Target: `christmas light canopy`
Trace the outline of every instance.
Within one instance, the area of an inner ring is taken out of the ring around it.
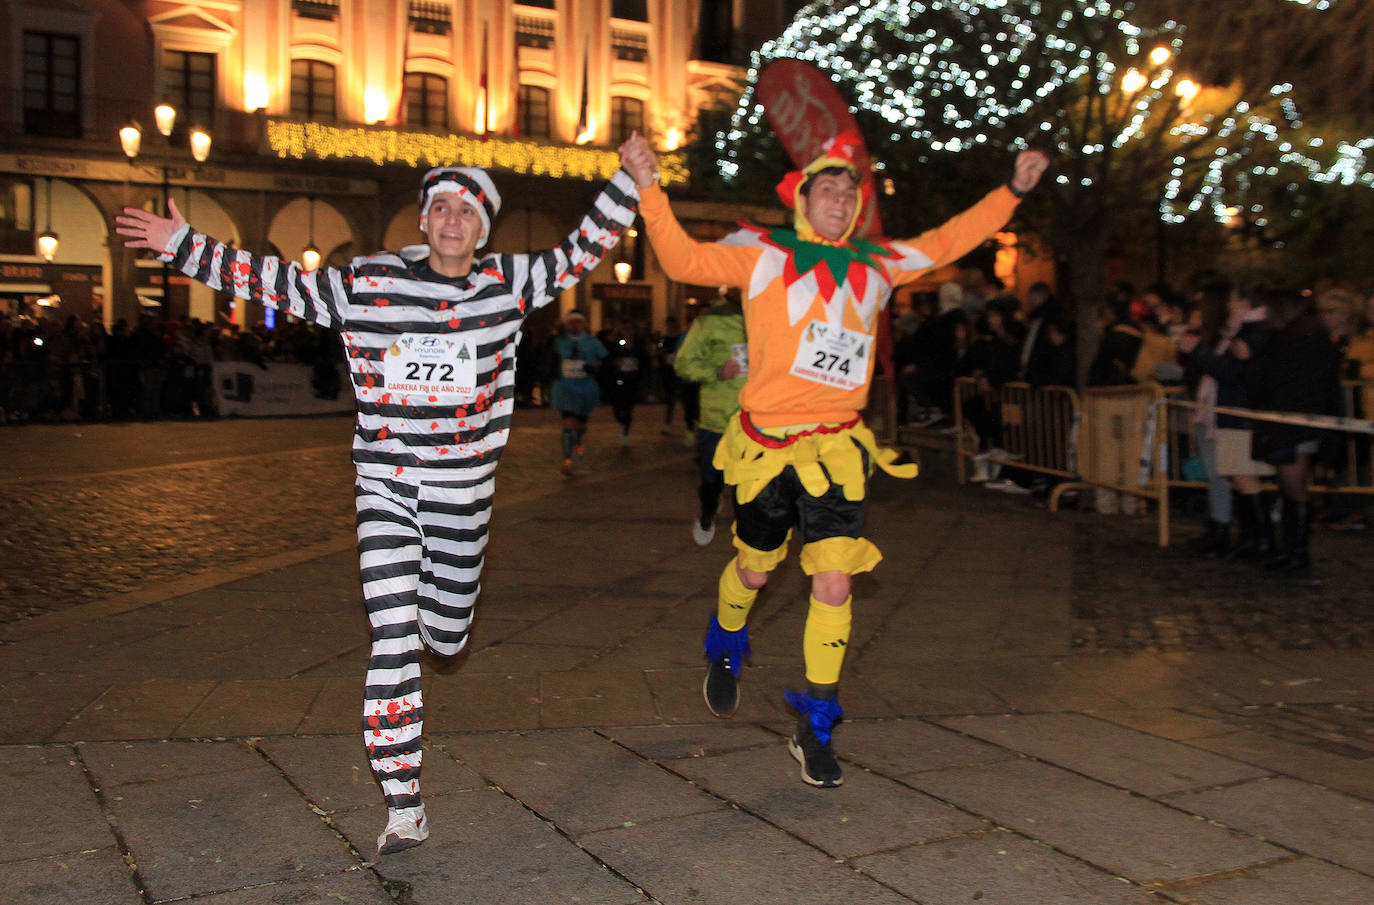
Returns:
[[[1368,159],[1374,137],[1352,142],[1323,140],[1306,129],[1288,83],[1247,98],[1238,86],[1203,86],[1187,75],[1183,25],[1173,20],[1146,26],[1131,20],[1135,5],[1127,0],[855,0],[846,4],[817,0],[801,10],[783,33],[753,54],[746,88],[728,131],[716,136],[718,164],[727,180],[738,174],[740,139],[768,128],[752,90],[761,68],[774,59],[793,58],[812,63],[839,83],[859,108],[876,114],[893,141],[912,141],[937,154],[954,154],[981,147],[1015,150],[1037,147],[1081,165],[1057,167],[1056,180],[1062,187],[1090,189],[1103,177],[1101,168],[1081,164],[1129,158],[1137,145],[1163,137],[1178,150],[1161,195],[1160,216],[1176,222],[1201,212],[1228,223],[1227,209],[1238,208],[1256,222],[1265,215],[1255,187],[1260,179],[1309,179],[1315,182],[1374,185]],[[1330,8],[1334,0],[1291,0],[1318,11]]]

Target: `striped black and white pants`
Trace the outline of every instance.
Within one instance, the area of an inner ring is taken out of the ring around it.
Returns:
[[[372,767],[390,808],[405,808],[419,805],[423,711],[419,657],[423,645],[442,656],[453,656],[464,648],[477,597],[495,481],[490,474],[472,481],[414,482],[358,476],[355,489],[362,587],[370,625],[371,643],[363,713],[364,737]]]

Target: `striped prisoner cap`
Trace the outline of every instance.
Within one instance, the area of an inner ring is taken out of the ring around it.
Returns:
[[[501,198],[486,170],[475,167],[439,167],[430,170],[423,179],[419,197],[420,217],[425,216],[435,195],[442,193],[453,193],[476,208],[483,226],[483,233],[476,245],[480,248],[485,244],[490,234],[492,221],[500,210]]]

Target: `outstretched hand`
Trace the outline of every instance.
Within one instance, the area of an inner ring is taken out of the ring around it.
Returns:
[[[124,244],[130,248],[146,248],[160,254],[164,251],[173,235],[187,222],[178,209],[174,200],[168,197],[168,207],[171,217],[163,217],[140,208],[125,207],[122,214],[115,217],[116,231],[119,235],[130,237]]]
[[[1011,182],[1011,187],[1021,194],[1027,193],[1035,187],[1048,167],[1050,162],[1049,157],[1041,151],[1025,150],[1018,153],[1014,166],[1014,172]]]
[[[619,149],[621,165],[640,188],[646,188],[658,182],[658,160],[646,138],[635,131],[622,144]]]

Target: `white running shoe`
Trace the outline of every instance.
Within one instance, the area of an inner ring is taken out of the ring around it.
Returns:
[[[378,856],[393,854],[418,845],[428,839],[429,833],[423,804],[413,808],[399,809],[389,808],[386,828],[378,838]]]
[[[715,527],[714,522],[710,524],[708,528],[702,528],[698,520],[693,519],[692,524],[692,537],[695,543],[700,546],[706,546],[710,544],[715,534]]]
[[[992,479],[988,461],[989,457],[987,453],[981,453],[972,457],[973,471],[967,480],[971,483],[984,483]]]
[[[983,486],[987,489],[994,490],[1016,495],[1024,495],[1032,493],[1031,489],[1018,484],[1008,479],[987,481]]]

